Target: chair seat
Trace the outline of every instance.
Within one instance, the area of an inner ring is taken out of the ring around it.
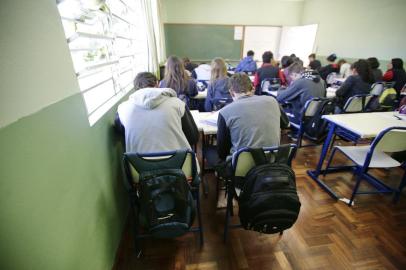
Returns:
[[[350,159],[355,163],[360,166],[364,164],[367,154],[371,146],[334,146],[338,149]],[[391,157],[387,154],[376,149],[373,155],[370,163],[369,168],[382,168],[397,167],[402,164]]]

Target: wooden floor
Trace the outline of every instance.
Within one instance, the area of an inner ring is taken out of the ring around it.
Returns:
[[[299,217],[295,225],[281,236],[275,235],[265,235],[240,229],[232,229],[228,243],[224,245],[222,238],[225,210],[216,208],[215,193],[215,177],[211,174],[206,174],[211,185],[208,198],[202,197],[202,210],[205,244],[200,250],[197,234],[189,234],[174,240],[165,240],[149,239],[143,241],[143,256],[138,260],[134,252],[132,231],[129,225],[125,231],[121,245],[118,252],[114,269],[187,269],[355,269],[406,269],[406,196],[402,196],[400,201],[396,206],[391,203],[392,195],[360,195],[356,197],[355,205],[351,208],[341,202],[333,201],[306,173],[306,169],[314,169],[319,156],[320,147],[301,148],[293,165],[297,178],[297,187],[302,206]],[[339,173],[325,177],[328,184],[334,187],[334,190],[349,198],[354,182],[351,173]],[[402,170],[389,171],[384,170],[375,172],[380,177],[384,178],[386,183],[392,186],[398,186]],[[338,155],[336,162],[343,163],[344,159]],[[369,185],[361,185],[362,189],[370,189]],[[238,223],[238,215],[234,217],[234,222]]]

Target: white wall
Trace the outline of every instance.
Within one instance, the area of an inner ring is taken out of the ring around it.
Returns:
[[[299,25],[304,2],[301,0],[162,0],[163,16],[164,23],[224,24],[263,25]]]
[[[401,0],[306,0],[304,6],[301,24],[308,24],[317,23],[319,26],[315,44],[317,54],[326,56],[334,51],[339,57],[356,58],[364,58],[375,56],[379,59],[388,60],[394,57],[400,57],[406,60],[406,0]]]
[[[0,34],[1,38],[0,47],[0,83],[0,127],[4,126],[73,94],[79,92],[79,89],[68,50],[56,5],[56,1],[44,0],[31,1],[17,0],[2,0],[0,5]]]

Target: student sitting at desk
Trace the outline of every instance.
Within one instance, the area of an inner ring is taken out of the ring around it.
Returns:
[[[217,143],[219,157],[223,160],[242,147],[255,147],[276,146],[280,144],[280,120],[281,114],[279,105],[274,97],[266,96],[260,96],[254,95],[252,84],[248,76],[243,73],[236,73],[230,79],[230,92],[234,102],[221,109],[219,112],[218,120]]]
[[[183,60],[184,66],[186,71],[187,70],[191,75],[193,71],[198,65],[194,63],[192,63],[188,57],[184,57]]]
[[[349,77],[352,73],[351,68],[351,64],[347,63],[348,62],[344,59],[340,59],[337,64],[339,68],[339,74],[341,78],[345,78]]]
[[[118,111],[115,124],[120,131],[125,133],[126,152],[135,152],[146,153],[168,151],[180,149],[191,149],[191,146],[197,143],[199,136],[198,130],[191,114],[185,103],[178,99],[175,91],[168,88],[157,88],[157,78],[152,74],[148,72],[142,72],[137,75],[134,81],[135,94],[130,95],[129,99],[118,106]]]
[[[255,94],[260,95],[262,91],[261,90],[261,84],[264,79],[271,78],[279,78],[282,82],[282,78],[280,78],[279,68],[273,64],[271,63],[273,59],[273,54],[271,51],[267,51],[263,53],[262,57],[263,63],[261,67],[262,68],[259,68],[255,74],[254,82],[253,82],[255,89]]]
[[[370,66],[366,60],[359,60],[351,66],[352,70],[352,75],[347,78],[341,86],[336,92],[336,98],[339,109],[343,109],[346,102],[349,98],[355,95],[364,94],[369,94],[371,86],[374,81]]]
[[[388,69],[384,75],[383,80],[388,82],[391,81],[395,82],[394,86],[393,87],[397,92],[398,97],[400,96],[400,92],[403,87],[406,83],[406,73],[403,66],[403,60],[399,58],[395,58],[390,61],[392,62],[388,64]]]
[[[199,81],[208,81],[210,80],[211,72],[211,66],[205,63],[202,63],[192,71],[192,75],[191,76],[195,79]]]
[[[292,58],[290,56],[286,56],[286,55],[281,58],[281,64],[282,68],[280,71],[280,77],[282,81],[282,85],[286,86],[289,85],[290,81],[288,83],[288,80],[289,76],[288,71],[289,73],[288,68],[293,62]]]
[[[188,76],[185,70],[183,62],[179,58],[175,56],[170,56],[167,61],[167,65],[166,66],[164,79],[160,82],[159,87],[162,88],[170,88],[174,90],[179,98],[187,104],[189,105],[190,98],[196,96],[198,92],[195,81]]]
[[[369,64],[374,78],[374,82],[382,82],[383,74],[381,70],[382,69],[379,69],[380,64],[377,58],[375,57],[371,57],[367,59],[367,60]]]
[[[326,80],[327,76],[331,73],[336,72],[334,73],[339,73],[339,68],[337,64],[335,62],[337,58],[336,54],[332,54],[327,57],[328,65],[324,66],[325,67],[320,68],[319,73],[323,80]]]
[[[316,59],[316,57],[315,53],[313,53],[308,56],[309,62],[309,68],[313,70],[319,71],[321,67],[321,63],[320,61]]]
[[[294,115],[290,120],[295,123],[299,124],[301,112],[306,102],[314,97],[325,97],[326,93],[325,85],[318,72],[313,70],[303,71],[303,68],[297,63],[293,63],[290,68],[291,72],[288,76],[291,76],[292,83],[288,88],[284,89],[278,91],[277,99],[279,103],[284,103],[288,102],[289,104],[286,110]]]
[[[229,79],[227,75],[227,68],[225,62],[222,58],[214,58],[211,63],[211,76],[206,99],[205,102],[205,111],[210,112],[214,110],[216,105],[215,103],[216,99],[222,99],[220,98],[228,99],[232,99],[230,94],[228,85]]]
[[[254,59],[253,60],[254,54],[255,53],[251,50],[250,49],[247,53],[247,56],[241,60],[237,67],[236,66],[235,72],[241,72],[252,73],[256,71],[257,69],[257,65]]]

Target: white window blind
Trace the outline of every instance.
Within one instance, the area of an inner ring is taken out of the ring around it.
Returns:
[[[57,2],[59,11],[73,62],[75,72],[87,107],[89,122],[91,126],[124,95],[132,89],[132,80],[138,72],[147,70],[148,65],[145,18],[138,0],[63,0]]]

